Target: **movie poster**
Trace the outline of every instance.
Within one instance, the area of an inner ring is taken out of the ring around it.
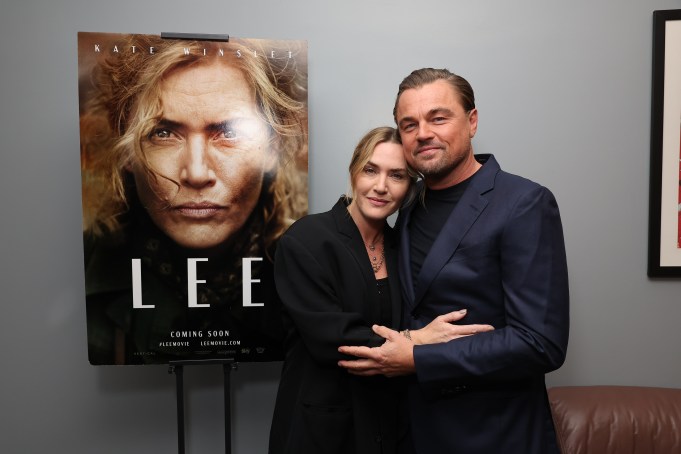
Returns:
[[[283,328],[272,273],[272,260],[278,239],[292,222],[307,213],[307,42],[231,38],[227,41],[162,38],[156,35],[93,33],[78,33],[79,92],[85,285],[89,361],[92,365],[161,364],[179,360],[230,359],[241,362],[282,360]]]

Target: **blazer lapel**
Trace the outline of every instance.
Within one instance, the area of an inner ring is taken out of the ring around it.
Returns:
[[[378,312],[379,303],[375,275],[371,266],[365,246],[359,230],[347,210],[344,197],[341,197],[332,210],[338,231],[342,236],[344,244],[351,253],[362,276],[365,281],[357,285],[364,285],[373,290],[368,293],[370,300],[368,307],[377,309],[372,315],[377,319],[379,315]]]
[[[379,316],[378,308],[379,304],[379,299],[375,275],[372,270],[361,234],[348,212],[343,198],[332,209],[338,230],[344,240],[346,247],[351,251],[352,255],[361,271],[365,281],[364,284],[373,290],[368,293],[371,302],[368,306],[376,309],[373,315],[377,320]],[[389,281],[391,300],[391,328],[396,329],[400,326],[402,315],[401,295],[398,276],[398,245],[395,232],[387,225],[384,232],[385,266],[389,273]]]
[[[466,190],[437,237],[425,259],[419,274],[414,299],[413,308],[418,305],[426,293],[431,283],[454,254],[462,239],[486,207],[488,202],[484,194],[494,188],[494,179],[500,168],[492,155],[478,155],[477,159],[485,159],[483,166],[474,176]]]
[[[389,288],[390,288],[392,324],[391,328],[396,329],[401,325],[402,314],[401,293],[400,283],[398,268],[398,250],[397,239],[389,227],[386,227],[385,239],[385,255],[386,265],[389,275]]]
[[[360,232],[352,219],[347,208],[343,197],[333,207],[332,212],[336,222],[337,228],[342,237],[345,244],[356,261],[358,266],[366,276],[365,277],[369,276],[368,270],[366,266],[368,258]]]
[[[410,311],[415,305],[414,301],[415,297],[411,268],[409,224],[412,210],[416,203],[421,203],[415,200],[411,205],[400,210],[399,216],[396,225],[400,245],[398,257],[398,265],[402,298],[407,311]]]

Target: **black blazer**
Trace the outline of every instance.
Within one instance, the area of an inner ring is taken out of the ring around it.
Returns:
[[[485,164],[473,177],[425,259],[415,286],[411,274],[409,244],[410,208],[402,211],[397,222],[403,247],[400,262],[406,326],[414,329],[423,327],[437,315],[464,308],[469,311],[461,323],[489,323],[496,330],[444,343],[414,346],[414,355],[418,384],[409,385],[409,405],[414,443],[419,453],[440,454],[457,452],[468,453],[548,454],[558,452],[544,381],[544,374],[560,367],[566,355],[569,327],[568,277],[563,235],[557,202],[549,190],[526,179],[503,172],[492,155],[475,156]]]
[[[371,325],[379,321],[379,295],[375,277],[360,234],[342,199],[328,212],[307,216],[294,223],[278,243],[275,259],[275,283],[284,308],[283,318],[286,328],[285,357],[270,434],[269,454],[380,453],[395,453],[397,414],[397,382],[381,377],[354,377],[336,364],[341,359],[349,359],[336,350],[342,345],[379,346],[384,340],[372,332]],[[391,328],[399,327],[401,308],[397,269],[397,244],[390,227],[385,228],[385,262],[389,275],[389,284],[392,301]]]

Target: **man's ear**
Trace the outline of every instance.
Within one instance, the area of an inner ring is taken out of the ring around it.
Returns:
[[[468,116],[469,126],[469,135],[472,139],[475,135],[477,130],[478,120],[478,113],[477,108],[475,108],[470,111]]]

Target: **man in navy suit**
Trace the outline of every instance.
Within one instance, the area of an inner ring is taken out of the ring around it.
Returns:
[[[399,270],[404,304],[402,333],[378,326],[373,329],[387,340],[381,347],[340,347],[340,351],[360,359],[339,362],[352,373],[364,375],[410,376],[405,406],[410,428],[402,446],[404,454],[475,453],[545,454],[559,452],[546,392],[544,374],[560,367],[565,359],[569,328],[568,278],[563,234],[557,202],[550,190],[526,179],[502,171],[493,155],[474,155],[471,141],[477,131],[478,115],[471,86],[465,79],[446,70],[426,68],[414,71],[400,85],[394,112],[408,163],[423,174],[424,201],[403,209],[397,222],[400,238]],[[466,322],[491,324],[495,330],[436,344],[416,345],[409,337],[409,330],[420,328],[439,315],[458,309],[467,309]]]

